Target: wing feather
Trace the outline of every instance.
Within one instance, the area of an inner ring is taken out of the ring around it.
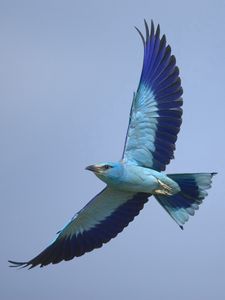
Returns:
[[[34,258],[26,262],[19,262],[9,261],[13,267],[27,267],[32,268],[38,265],[42,267],[51,263],[54,264],[58,263],[63,260],[67,261],[80,256],[95,249],[100,247],[115,237],[129,224],[140,211],[148,200],[149,194],[118,191],[110,188],[106,188],[89,202],[82,210],[75,215],[72,219],[59,233],[55,241]]]
[[[127,162],[161,171],[165,170],[166,165],[174,158],[175,144],[182,121],[182,111],[181,107],[183,103],[181,96],[183,92],[179,75],[179,70],[176,64],[176,59],[171,53],[170,45],[166,45],[166,38],[164,34],[160,39],[160,28],[158,24],[155,32],[153,21],[151,24],[150,32],[146,20],[145,25],[146,37],[136,28],[140,35],[144,44],[144,55],[143,66],[139,85],[133,100],[130,115],[129,122],[123,154],[123,160]]]

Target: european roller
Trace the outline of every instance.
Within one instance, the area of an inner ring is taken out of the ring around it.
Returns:
[[[144,54],[143,65],[139,85],[134,95],[130,112],[129,121],[122,158],[116,162],[103,162],[91,165],[85,168],[93,173],[106,184],[105,188],[98,194],[77,213],[72,218],[64,228],[57,233],[57,237],[50,245],[34,258],[24,262],[9,261],[13,267],[27,267],[32,268],[39,265],[42,267],[51,264],[56,264],[64,260],[67,261],[100,247],[116,237],[139,213],[152,194],[174,221],[183,229],[183,225],[188,221],[189,216],[193,216],[207,195],[206,190],[210,188],[212,178],[215,173],[197,173],[167,174],[163,173],[170,160],[174,158],[175,145],[182,121],[182,96],[183,92],[179,72],[174,55],[171,54],[171,47],[167,44],[165,35],[160,36],[160,27],[155,28],[152,21],[150,30],[145,20],[145,36],[136,28],[141,37],[144,47]]]

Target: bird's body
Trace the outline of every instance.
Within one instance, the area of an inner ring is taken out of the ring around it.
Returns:
[[[96,176],[106,183],[110,187],[115,188],[119,190],[126,191],[139,192],[153,194],[167,194],[165,187],[167,185],[171,195],[178,193],[180,189],[179,185],[165,174],[149,168],[147,168],[132,164],[127,164],[122,161],[115,163],[108,163],[114,168],[110,168],[107,175],[96,172]],[[104,163],[99,166],[106,164]],[[89,168],[91,169],[91,165]],[[113,173],[112,175],[109,173]]]
[[[194,213],[207,195],[206,190],[210,188],[212,178],[215,173],[173,174],[166,175],[162,172],[174,157],[175,145],[182,121],[182,108],[183,101],[181,97],[183,92],[175,58],[171,53],[171,47],[167,45],[165,35],[160,37],[159,24],[155,30],[153,22],[150,31],[145,20],[146,37],[138,30],[144,45],[144,61],[139,85],[137,91],[134,95],[130,113],[129,122],[122,159],[116,163],[109,162],[92,165],[86,168],[94,173],[97,177],[106,183],[106,187],[79,211],[63,229],[59,231],[56,239],[38,255],[32,259],[24,262],[18,262],[10,261],[14,267],[27,267],[32,268],[38,265],[45,266],[51,263],[55,264],[63,260],[70,260],[94,249],[99,248],[116,236],[137,216],[152,194],[160,204],[181,228]]]

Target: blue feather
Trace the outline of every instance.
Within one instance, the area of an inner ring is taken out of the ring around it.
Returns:
[[[155,196],[158,201],[162,206],[177,223],[182,229],[185,222],[189,219],[189,215],[193,216],[205,197],[207,196],[206,190],[210,188],[211,186],[212,177],[216,174],[214,173],[197,173],[193,174],[171,174],[167,176],[176,182],[179,186],[181,190],[180,192],[176,194],[171,196],[167,196],[157,195]]]
[[[175,144],[182,121],[182,111],[181,107],[183,103],[181,96],[183,92],[179,75],[179,70],[176,64],[176,59],[171,53],[170,45],[166,45],[166,39],[164,35],[160,39],[160,29],[158,25],[155,32],[153,21],[150,32],[147,24],[145,21],[146,34],[146,38],[139,32],[144,43],[144,53],[143,66],[139,86],[133,100],[125,146],[123,156],[124,162],[132,162],[144,167],[152,168],[159,171],[163,171],[167,165],[174,156]],[[169,150],[163,150],[164,144],[160,139],[165,141]],[[142,128],[152,128],[152,130],[145,130]],[[143,118],[136,118],[139,114]]]

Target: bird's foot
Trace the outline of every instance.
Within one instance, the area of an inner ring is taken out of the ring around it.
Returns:
[[[158,194],[168,196],[174,195],[173,194],[172,188],[161,181],[162,180],[157,179],[158,182],[160,186],[160,189],[155,190],[155,193]]]

